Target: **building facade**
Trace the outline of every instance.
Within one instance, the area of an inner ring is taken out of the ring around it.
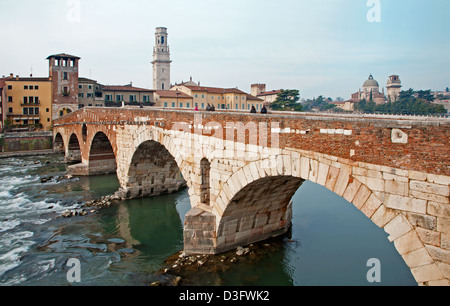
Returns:
[[[78,108],[88,107],[92,106],[101,107],[105,106],[105,102],[103,98],[103,93],[101,87],[101,85],[97,83],[97,81],[91,79],[79,77],[78,80]]]
[[[193,101],[193,98],[189,95],[185,93],[178,90],[158,90],[154,92],[155,106],[159,107],[170,108],[195,108]]]
[[[140,105],[140,104],[149,106],[153,105],[154,101],[153,94],[154,90],[147,89],[134,87],[130,84],[128,85],[101,85],[100,87],[104,100],[105,106],[114,106],[118,104],[131,105]]]
[[[19,129],[26,129],[26,126],[30,126],[34,125],[37,129],[51,130],[52,124],[52,81],[48,78],[24,77],[14,76],[12,73],[10,76],[2,79],[2,87],[3,116],[4,122]]]
[[[63,54],[50,55],[47,59],[49,62],[49,77],[52,83],[53,109],[53,119],[56,119],[68,113],[70,113],[78,109],[78,79],[79,69],[78,64],[80,59],[79,57],[62,53]]]
[[[361,89],[357,92],[353,94],[352,95],[350,101],[354,102],[358,102],[362,100],[371,101],[375,102],[377,104],[382,104],[386,103],[386,97],[384,93],[384,87],[380,93],[379,89],[379,83],[373,78],[372,74],[370,74],[368,79],[363,83],[362,90]]]
[[[266,106],[273,102],[277,99],[278,95],[282,90],[281,89],[268,91],[266,89],[266,84],[252,84],[251,87],[251,95],[258,98],[262,100],[264,100]]]
[[[167,28],[163,27],[157,27],[155,35],[155,46],[153,52],[153,90],[170,90],[170,67],[171,63],[170,56],[170,50],[168,44],[168,37]]]
[[[250,111],[253,105],[258,112],[262,109],[264,102],[263,100],[246,93],[236,88],[226,88],[212,87],[188,85],[174,85],[171,90],[179,91],[190,96],[193,100],[193,104],[190,108],[198,107],[200,109],[207,109],[208,104],[216,109],[241,110]]]
[[[390,75],[387,84],[387,101],[390,102],[396,102],[400,95],[402,85],[398,75]]]

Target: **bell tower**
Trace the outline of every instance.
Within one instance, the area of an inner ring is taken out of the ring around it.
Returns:
[[[167,28],[163,27],[157,27],[155,35],[155,46],[153,52],[153,90],[170,90],[170,66],[171,62],[170,57],[170,50],[168,44],[168,37]]]

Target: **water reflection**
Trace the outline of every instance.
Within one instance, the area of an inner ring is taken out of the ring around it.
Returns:
[[[67,285],[65,264],[70,257],[80,258],[82,265],[82,285],[148,285],[155,277],[154,272],[162,268],[165,259],[183,249],[183,231],[184,217],[191,207],[187,190],[174,194],[149,198],[123,201],[88,216],[65,219],[56,217],[50,213],[57,207],[61,210],[77,201],[87,201],[115,192],[120,185],[115,175],[76,178],[45,184],[39,183],[39,176],[65,175],[65,165],[55,162],[45,165],[47,156],[36,160],[41,164],[34,164],[35,159],[2,161],[2,167],[9,171],[0,171],[0,178],[10,181],[20,179],[23,184],[20,188],[3,190],[2,193],[23,193],[27,206],[31,203],[41,210],[32,209],[38,216],[49,207],[48,212],[50,221],[42,224],[18,221],[19,225],[0,234],[3,241],[13,241],[10,236],[20,243],[17,247],[17,254],[12,252],[14,246],[5,249],[0,257],[5,259],[3,263],[9,270],[0,276],[0,284],[49,285]],[[229,263],[235,255],[233,251],[226,255],[221,264],[213,265],[190,275],[188,285],[270,285],[279,286],[302,285],[370,285],[366,279],[368,258],[379,258],[382,266],[382,285],[416,285],[410,271],[383,230],[379,228],[351,204],[323,187],[306,181],[294,196],[292,228],[290,235],[252,246],[255,255],[239,256],[235,262]],[[14,212],[0,206],[1,220],[6,224],[16,220],[9,216]],[[123,243],[111,242],[110,238],[123,239]],[[43,207],[37,206],[44,198]],[[60,208],[55,202],[62,203]],[[27,237],[21,233],[30,233]]]

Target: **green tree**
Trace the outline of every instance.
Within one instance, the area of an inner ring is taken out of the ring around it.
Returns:
[[[303,109],[302,105],[298,102],[300,98],[299,94],[299,90],[282,90],[278,95],[275,101],[271,104],[271,108],[274,110],[295,111],[302,111]]]
[[[325,97],[321,95],[316,98],[313,98],[313,100],[308,99],[307,101],[303,103],[303,107],[305,111],[327,111],[336,108],[336,105],[332,104],[332,99],[330,98],[325,98]]]

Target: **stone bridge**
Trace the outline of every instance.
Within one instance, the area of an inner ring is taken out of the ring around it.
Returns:
[[[186,253],[202,253],[215,254],[285,233],[290,226],[292,213],[291,198],[305,179],[319,184],[349,201],[379,227],[383,228],[410,269],[417,282],[423,285],[450,285],[450,149],[450,120],[444,118],[314,114],[304,113],[275,113],[266,115],[237,112],[205,112],[151,108],[85,108],[55,120],[54,126],[54,149],[64,151],[71,173],[78,175],[92,175],[116,172],[121,187],[119,192],[126,198],[144,197],[177,191],[185,185],[189,188],[191,207],[185,218],[184,231],[184,247]]]

